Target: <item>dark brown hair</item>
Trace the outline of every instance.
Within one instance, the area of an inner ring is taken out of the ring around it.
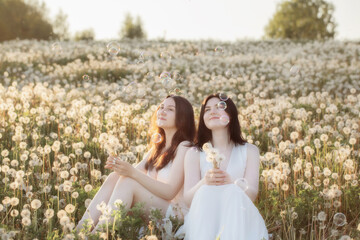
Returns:
[[[247,142],[242,136],[240,124],[238,118],[238,112],[236,106],[232,100],[229,98],[225,101],[227,106],[224,112],[228,113],[229,117],[228,131],[230,136],[230,140],[236,145],[243,145]],[[196,139],[196,143],[195,144],[198,149],[202,149],[203,144],[211,140],[212,140],[212,135],[211,130],[206,127],[204,120],[205,107],[207,103],[210,99],[215,97],[221,100],[219,96],[219,93],[215,93],[210,95],[206,97],[202,103],[200,113],[198,128]]]
[[[166,98],[172,97],[175,103],[175,125],[177,130],[173,137],[171,141],[171,146],[163,154],[161,152],[165,146],[166,140],[165,132],[162,128],[157,126],[156,122],[157,118],[157,112],[160,106],[158,106],[155,112],[152,117],[150,131],[150,136],[159,133],[162,137],[161,141],[157,142],[150,142],[150,149],[152,149],[149,157],[146,163],[145,168],[146,170],[151,169],[154,167],[159,170],[166,166],[169,162],[173,160],[178,146],[182,141],[189,141],[191,145],[194,140],[196,128],[195,127],[194,112],[192,106],[188,100],[180,96],[169,95]]]

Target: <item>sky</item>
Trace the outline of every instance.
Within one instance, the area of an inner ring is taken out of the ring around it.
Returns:
[[[86,29],[93,28],[97,39],[107,40],[120,38],[118,34],[127,11],[134,16],[141,16],[148,39],[164,38],[168,40],[201,40],[210,39],[223,41],[250,40],[259,40],[264,34],[264,28],[275,12],[276,6],[282,0],[127,0],[56,0],[43,0],[50,12],[50,17],[54,18],[60,9],[67,15],[71,34]],[[328,0],[335,5],[334,17],[338,25],[335,39],[342,40],[360,40],[360,0]]]

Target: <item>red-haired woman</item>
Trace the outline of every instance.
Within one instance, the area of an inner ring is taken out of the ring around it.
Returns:
[[[186,212],[186,205],[182,199],[183,193],[184,157],[189,145],[193,142],[195,134],[195,129],[194,114],[192,106],[185,98],[178,96],[168,96],[160,105],[157,109],[152,118],[151,128],[153,129],[152,133],[161,134],[161,141],[152,142],[150,145],[150,150],[135,168],[130,163],[111,157],[108,158],[105,168],[113,170],[92,200],[85,213],[77,226],[77,230],[81,229],[83,224],[86,219],[92,219],[95,232],[102,224],[106,223],[105,220],[98,221],[101,213],[96,206],[102,202],[115,209],[115,201],[120,199],[127,209],[131,207],[137,202],[144,202],[147,212],[152,207],[161,209],[163,213],[167,215],[171,214],[181,217],[182,212],[175,212],[176,209],[180,209]],[[177,208],[172,207],[176,204]]]
[[[185,157],[184,199],[191,208],[185,218],[185,240],[201,240],[216,239],[220,236],[221,240],[236,240],[240,239],[255,240],[268,239],[267,229],[261,215],[253,202],[257,198],[259,179],[259,149],[254,145],[246,142],[242,137],[237,108],[231,99],[217,94],[212,94],[203,101],[201,108],[195,147],[188,150]]]

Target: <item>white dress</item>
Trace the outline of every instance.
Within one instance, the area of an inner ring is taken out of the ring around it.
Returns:
[[[268,240],[268,232],[264,220],[256,207],[244,191],[238,186],[234,184],[229,184],[218,186],[203,185],[198,189],[193,198],[190,209],[185,218],[185,240],[215,240],[218,236],[222,240]],[[244,145],[239,145],[233,147],[228,165],[226,171],[231,175],[232,179],[243,178],[246,166],[247,147],[247,143]],[[212,168],[212,163],[206,161],[206,156],[204,152],[200,152],[200,160],[201,178],[203,178],[208,170]]]
[[[176,217],[176,216],[180,219],[184,219],[184,217],[187,213],[189,209],[188,208],[185,203],[183,196],[184,187],[182,185],[182,187],[175,197],[170,201],[168,202],[170,203],[167,210],[165,217],[168,218],[171,217],[169,216]],[[170,173],[172,164],[172,160],[163,168],[156,172],[155,170],[151,171],[147,171],[147,175],[157,180],[165,182],[170,178]]]

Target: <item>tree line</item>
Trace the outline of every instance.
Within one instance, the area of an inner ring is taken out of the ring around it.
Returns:
[[[15,39],[37,39],[50,40],[54,39],[67,40],[92,40],[96,37],[93,29],[85,29],[76,33],[71,37],[69,31],[69,25],[67,22],[67,16],[64,12],[60,10],[53,20],[49,18],[47,9],[45,3],[39,3],[38,0],[0,0],[0,41],[5,41]],[[336,24],[334,18],[334,5],[324,0],[284,0],[278,3],[275,13],[264,28],[264,39],[281,39],[304,40],[320,40],[334,38],[336,31]],[[127,12],[118,37],[131,39],[138,38],[146,38],[146,34],[143,27],[143,24],[139,16],[135,19]]]
[[[75,33],[74,36],[70,36],[69,29],[69,25],[67,21],[67,15],[60,9],[54,19],[50,18],[45,3],[40,3],[36,0],[0,0],[0,42],[15,39],[28,39],[57,40],[93,40],[95,37],[95,31],[91,28],[82,30]],[[146,34],[143,28],[143,24],[139,16],[135,21],[133,17],[129,12],[125,16],[123,24],[119,32],[119,36],[122,38],[146,38]]]

